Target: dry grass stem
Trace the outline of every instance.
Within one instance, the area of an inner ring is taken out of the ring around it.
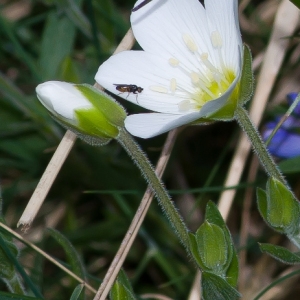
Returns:
[[[293,5],[289,0],[283,0],[278,9],[274,23],[271,37],[265,54],[254,95],[251,105],[250,112],[251,119],[256,126],[258,126],[260,122],[279,70],[288,47],[289,41],[286,37],[291,36],[295,30],[298,24],[299,12],[295,5]],[[237,146],[228,174],[224,186],[230,186],[237,185],[239,182],[249,153],[251,146],[246,136],[243,134]],[[234,190],[227,190],[222,193],[219,202],[219,209],[224,219],[226,220],[228,216],[236,191]]]
[[[152,201],[154,195],[150,188],[147,189],[140,204],[127,232],[122,242],[120,247],[113,260],[94,299],[95,300],[105,300],[116,278],[131,247],[140,227],[142,224],[149,207]],[[162,176],[168,161],[174,145],[178,131],[179,130],[175,129],[168,134],[167,138],[160,156],[156,169],[156,173],[159,178]]]
[[[96,291],[93,287],[86,283],[86,282],[71,271],[65,267],[49,255],[38,247],[22,237],[22,236],[14,231],[4,224],[0,222],[0,227],[4,229],[11,234],[17,239],[31,248],[55,265],[80,283],[84,285],[87,289],[94,293],[96,293]]]
[[[29,229],[32,223],[44,201],[55,179],[73,146],[74,146],[76,139],[76,135],[72,132],[68,130],[65,134],[58,147],[52,157],[39,182],[23,213],[16,227],[23,225],[22,229],[25,233]],[[113,54],[116,54],[122,51],[131,49],[134,44],[135,40],[131,28],[130,28]],[[102,90],[102,87],[95,82],[95,87]]]
[[[250,227],[250,211],[254,192],[255,192],[253,187],[247,188],[243,205],[242,214],[241,221],[242,219],[240,234],[240,243],[239,248],[243,248],[239,253],[239,267],[241,271],[239,277],[239,290],[242,294],[247,282],[246,274],[245,269],[246,271],[246,262],[247,248],[246,250],[248,236]],[[251,162],[248,175],[247,182],[254,182],[256,178],[259,166],[259,162],[257,157],[253,155]]]

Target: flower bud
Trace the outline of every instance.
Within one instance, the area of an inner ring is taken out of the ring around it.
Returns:
[[[199,228],[196,233],[196,239],[198,247],[198,251],[201,258],[201,260],[207,271],[211,271],[218,274],[223,274],[227,267],[227,263],[229,258],[229,249],[230,245],[228,245],[227,240],[225,234],[220,226],[205,221]]]
[[[292,192],[283,184],[275,178],[272,178],[268,180],[266,192],[260,189],[259,189],[257,194],[258,206],[261,214],[267,223],[274,229],[280,232],[291,236],[298,232],[300,223],[299,214],[300,216],[300,207],[299,203],[295,198]]]
[[[118,104],[115,100],[105,93],[87,84],[73,84],[65,82],[54,81],[50,81],[38,85],[36,89],[37,96],[40,101],[49,111],[54,118],[56,120],[65,127],[73,131],[87,142],[94,144],[106,144],[113,138],[118,136],[120,128],[124,127],[124,121],[126,117],[126,113],[122,106]]]

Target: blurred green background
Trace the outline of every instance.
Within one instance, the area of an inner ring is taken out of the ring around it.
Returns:
[[[129,15],[135,1],[130,0],[0,0],[0,176],[5,219],[12,228],[16,228],[16,224],[65,131],[52,120],[35,96],[35,88],[39,83],[49,80],[58,80],[94,84],[94,76],[100,64],[110,56],[129,28]],[[67,260],[61,247],[44,228],[54,227],[64,234],[75,247],[82,259],[91,283],[97,288],[118,248],[146,187],[145,183],[136,167],[120,146],[114,141],[102,148],[91,147],[78,140],[57,178],[31,230],[26,237],[37,243],[47,252],[62,261]],[[238,136],[238,129],[235,123],[222,123],[203,127],[190,127],[179,135],[164,177],[166,185],[191,229],[195,229],[200,225],[205,205],[210,198],[216,202],[221,191]],[[137,294],[150,293],[162,294],[175,299],[186,299],[194,279],[195,269],[176,238],[162,213],[154,200],[143,227],[124,264],[124,268]],[[56,267],[45,261],[33,251],[18,245],[22,251],[20,260],[47,299],[69,299],[76,283]],[[243,38],[250,46],[255,56],[263,51],[269,38],[272,23],[279,1],[250,1],[243,14],[249,23],[242,25]],[[244,189],[254,184],[243,180],[238,189],[236,206],[231,214],[229,226],[238,245],[240,222],[240,212]],[[149,140],[138,140],[154,165],[167,135],[163,135]],[[249,254],[254,262],[260,254],[253,240],[262,239],[269,233],[254,207],[253,216],[257,227],[264,228],[257,234],[249,238]],[[299,63],[287,58],[285,67],[279,77],[278,82],[297,70]],[[119,99],[129,113],[138,112],[140,108]],[[266,178],[261,170],[255,184],[265,184]],[[298,48],[295,43],[288,54],[290,58]],[[5,285],[0,283],[0,291],[6,291]],[[294,174],[292,181],[297,186],[297,178]],[[274,88],[273,95],[281,96]]]

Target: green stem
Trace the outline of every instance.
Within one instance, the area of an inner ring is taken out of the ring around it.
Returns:
[[[235,117],[237,121],[247,135],[249,139],[263,166],[268,174],[273,177],[280,181],[289,188],[289,187],[284,177],[275,163],[273,159],[269,153],[257,130],[253,124],[246,110],[242,106],[238,106],[235,113]]]
[[[189,247],[189,243],[188,230],[182,218],[175,207],[169,195],[160,179],[157,176],[150,162],[147,157],[126,130],[122,128],[118,137],[117,140],[131,157],[139,168],[142,174],[152,189],[158,200],[158,202],[164,212],[168,218],[170,222],[181,242],[185,247],[188,253],[190,254]]]

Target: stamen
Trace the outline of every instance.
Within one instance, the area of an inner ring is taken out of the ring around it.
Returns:
[[[200,80],[200,79],[199,75],[195,72],[191,72],[190,76],[192,80],[192,83],[197,84]]]
[[[170,81],[170,89],[172,94],[174,94],[177,87],[177,82],[175,78],[172,78]]]
[[[178,108],[180,112],[186,112],[193,108],[195,108],[195,104],[194,106],[189,100],[184,100],[178,103]]]
[[[180,63],[178,59],[174,58],[171,58],[168,60],[170,65],[174,67],[177,67],[179,64]]]
[[[219,71],[211,64],[211,63],[208,59],[208,53],[202,53],[200,56],[201,59],[203,63],[212,73],[217,72]]]
[[[192,78],[192,82],[194,85],[198,85],[201,89],[202,90],[212,97],[212,98],[216,97],[214,95],[201,80],[200,76],[195,72],[191,72],[190,74],[191,80]]]
[[[195,42],[193,41],[192,37],[187,34],[183,34],[183,36],[182,34],[183,40],[186,45],[190,51],[194,53],[195,52],[197,52],[198,48]]]
[[[149,87],[152,91],[161,93],[168,94],[168,89],[164,87],[160,86],[153,86],[155,85]]]
[[[222,42],[222,38],[219,32],[220,31],[213,31],[211,34],[211,41],[214,48],[221,48],[223,44]]]

